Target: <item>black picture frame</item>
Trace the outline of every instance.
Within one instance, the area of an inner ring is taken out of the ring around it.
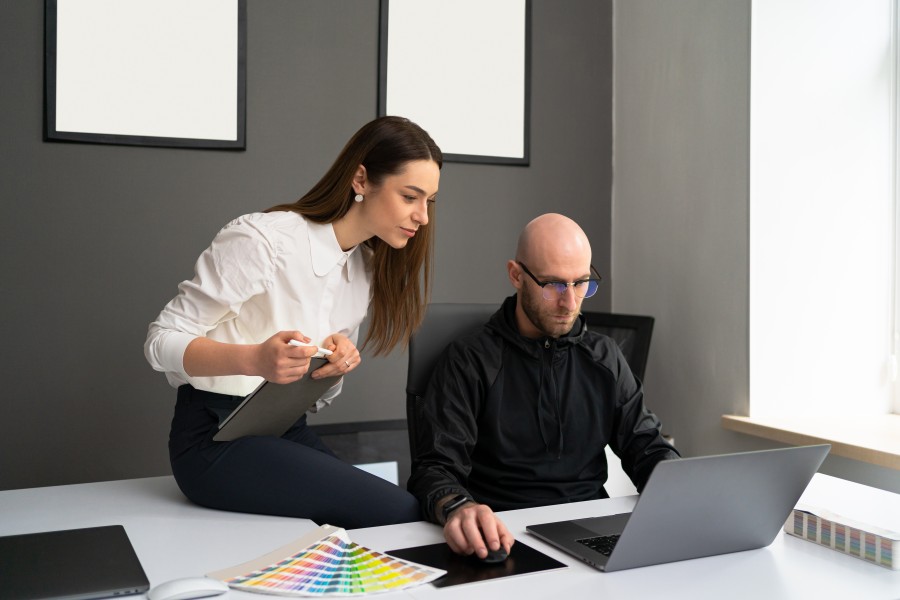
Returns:
[[[86,0],[45,0],[44,120],[43,127],[44,141],[209,149],[244,150],[246,145],[246,77],[247,21],[246,0]],[[147,23],[147,15],[153,16],[153,23]]]
[[[444,161],[528,166],[530,156],[531,0],[505,0],[501,2],[428,0],[380,0],[378,116],[392,114],[410,118],[429,132],[442,149]],[[495,82],[498,75],[511,77],[513,85],[498,85],[492,90],[485,90],[485,82]],[[488,49],[472,50],[479,40],[490,40],[490,45],[503,45],[495,53]],[[397,61],[414,61],[420,58],[424,64],[420,69],[401,67]],[[460,20],[447,19],[447,11],[455,11]],[[478,35],[467,28],[483,28],[484,35]],[[490,9],[507,12],[491,14]],[[502,27],[515,27],[504,33]],[[442,38],[453,43],[441,43]],[[427,82],[431,76],[434,85]]]

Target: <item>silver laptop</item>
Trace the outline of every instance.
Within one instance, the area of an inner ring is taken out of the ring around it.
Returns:
[[[607,572],[760,548],[772,543],[810,481],[828,453],[829,444],[663,461],[657,465],[631,513],[526,526],[527,531],[599,569]]]

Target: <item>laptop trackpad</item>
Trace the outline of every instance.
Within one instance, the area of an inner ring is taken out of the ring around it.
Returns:
[[[624,529],[627,522],[632,513],[624,513],[612,515],[574,520],[571,522],[589,531],[596,536],[603,536],[621,534]]]

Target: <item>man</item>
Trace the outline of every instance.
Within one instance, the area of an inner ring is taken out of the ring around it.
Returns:
[[[600,278],[592,268],[590,243],[581,228],[566,216],[550,213],[532,220],[520,235],[515,259],[507,262],[508,277],[516,291],[478,332],[451,343],[432,375],[421,409],[422,436],[407,488],[417,496],[427,519],[444,526],[444,537],[453,551],[485,558],[489,550],[509,550],[515,539],[493,511],[609,497],[603,487],[607,476],[605,446],[609,445],[622,460],[623,467],[640,492],[658,461],[680,457],[676,450],[661,437],[659,420],[643,406],[643,392],[613,339],[588,330],[580,313],[582,300],[595,294]]]

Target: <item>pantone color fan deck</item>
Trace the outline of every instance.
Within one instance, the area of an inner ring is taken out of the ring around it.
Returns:
[[[324,525],[292,543],[257,559],[207,575],[223,581],[236,590],[288,596],[351,596],[401,590],[430,582],[444,575],[446,571],[395,558],[353,543],[344,529]]]

